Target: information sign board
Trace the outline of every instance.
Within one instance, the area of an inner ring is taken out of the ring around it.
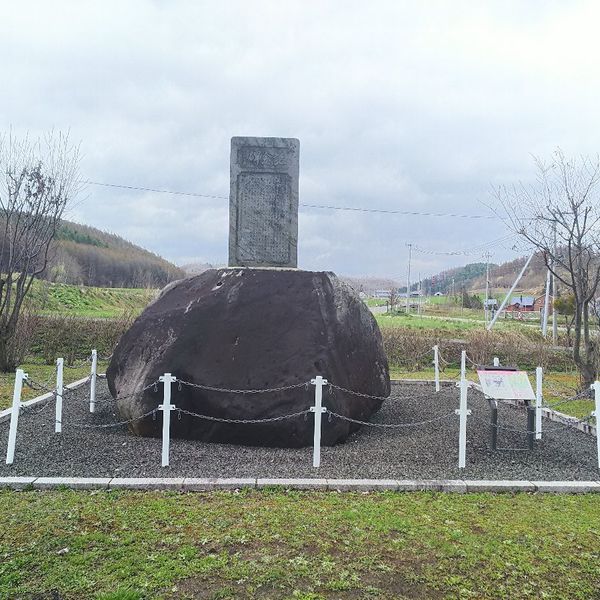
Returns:
[[[490,398],[501,400],[535,400],[535,395],[527,374],[525,371],[484,370],[477,370],[483,393]]]

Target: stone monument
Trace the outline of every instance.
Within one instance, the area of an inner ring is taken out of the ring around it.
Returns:
[[[330,272],[313,272],[297,269],[298,139],[234,137],[231,144],[231,174],[229,268],[214,269],[168,285],[123,336],[115,350],[107,372],[108,385],[123,420],[135,419],[128,428],[141,436],[161,436],[161,420],[143,417],[160,403],[160,395],[146,387],[167,371],[179,380],[194,383],[173,389],[172,403],[186,412],[171,421],[171,436],[212,442],[287,447],[309,446],[313,439],[313,419],[300,416],[273,421],[268,419],[305,412],[314,403],[314,390],[309,382],[318,374],[340,387],[334,393],[327,393],[323,400],[329,410],[352,419],[367,420],[390,392],[388,365],[376,320],[357,294]],[[343,441],[359,425],[337,418],[322,423],[322,444],[330,445]],[[216,418],[211,421],[188,413]],[[253,420],[249,424],[226,420]]]
[[[230,180],[229,266],[297,268],[299,148],[299,140],[291,138],[245,137],[233,137],[231,141]]]

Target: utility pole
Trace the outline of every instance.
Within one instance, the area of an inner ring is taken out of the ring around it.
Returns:
[[[487,326],[489,318],[488,319],[489,311],[488,305],[489,291],[489,266],[490,254],[488,251],[485,255],[486,261],[486,283],[484,305],[484,317],[485,325]]]
[[[410,286],[411,264],[412,249],[413,243],[407,243],[408,249],[409,249],[408,258],[407,282],[406,297],[406,314],[409,314],[410,310]]]
[[[553,321],[552,328],[552,333],[553,345],[557,345],[557,335],[558,331],[557,314],[555,307],[555,303],[557,292],[557,286],[556,279],[553,273],[552,274],[552,315]],[[556,221],[553,226],[553,234],[554,256],[556,256],[557,252]],[[555,264],[553,261],[553,265]]]

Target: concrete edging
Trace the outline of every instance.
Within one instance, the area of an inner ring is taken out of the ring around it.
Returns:
[[[0,489],[25,490],[46,490],[66,488],[77,490],[165,490],[185,492],[227,490],[276,488],[295,490],[332,491],[344,492],[349,491],[362,492],[385,491],[407,492],[414,491],[431,491],[457,493],[484,492],[504,493],[525,492],[564,493],[600,493],[600,481],[555,481],[501,480],[427,480],[359,479],[317,479],[253,478],[90,478],[64,477],[0,477]]]

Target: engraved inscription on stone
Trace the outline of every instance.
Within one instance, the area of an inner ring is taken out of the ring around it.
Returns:
[[[258,254],[267,262],[279,265],[290,263],[291,254],[289,230],[291,225],[290,218],[290,179],[288,175],[272,173],[253,174],[243,173],[238,176],[238,201],[237,224],[238,240],[243,239],[245,245],[239,245],[238,256],[244,261],[254,261]]]
[[[288,138],[246,138],[232,137],[231,160],[229,266],[282,267],[297,268],[297,231],[299,140]]]

